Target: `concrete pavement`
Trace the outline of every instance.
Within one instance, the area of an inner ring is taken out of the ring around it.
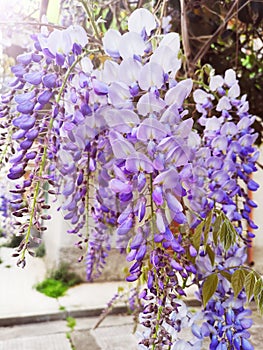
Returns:
[[[34,286],[45,279],[47,272],[43,260],[39,258],[33,258],[29,255],[26,267],[22,269],[16,266],[16,259],[12,257],[13,249],[2,247],[0,249],[0,255],[2,262],[0,266],[1,285],[0,286],[0,326],[4,326],[16,324],[22,324],[30,322],[37,322],[51,320],[63,319],[69,314],[75,317],[99,315],[120,287],[126,288],[128,283],[116,282],[94,283],[84,283],[71,288],[66,292],[65,296],[58,298],[58,300],[48,297],[37,291]],[[117,303],[117,310],[124,310],[124,302]],[[67,311],[60,311],[61,306]]]
[[[115,309],[115,315],[110,315],[105,318],[98,328],[93,329],[98,320],[98,316],[117,291],[120,286],[126,288],[128,284],[119,282],[95,283],[84,283],[69,289],[65,296],[56,300],[48,297],[38,292],[33,288],[35,284],[42,281],[46,276],[46,269],[42,259],[29,257],[26,269],[17,268],[15,259],[11,257],[13,249],[1,247],[0,252],[1,263],[0,268],[1,283],[0,288],[0,350],[108,350],[137,350],[137,338],[133,331],[133,317],[123,313],[126,309],[124,302],[118,303]],[[255,311],[253,315],[254,324],[251,331],[251,338],[256,350],[261,350],[263,346],[263,324],[262,319]],[[71,334],[71,340],[66,336],[69,331],[66,320],[67,315],[76,318],[76,326]],[[189,290],[190,300],[193,296],[193,291]],[[204,344],[204,350],[208,350],[208,344]],[[64,307],[67,311],[61,311],[60,306]]]
[[[109,315],[103,322],[100,327],[94,330],[93,328],[97,321],[97,317],[79,318],[77,320],[75,329],[71,336],[74,345],[76,350],[125,350],[123,349],[133,350],[137,350],[137,340],[136,336],[132,334],[133,326],[132,316],[124,315]],[[54,321],[48,322],[7,327],[0,327],[0,350],[49,350],[72,350],[70,343],[65,334],[69,331],[65,321]]]

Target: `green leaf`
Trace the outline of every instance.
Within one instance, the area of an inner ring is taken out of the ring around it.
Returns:
[[[260,299],[260,295],[262,292],[263,286],[263,282],[261,277],[260,277],[255,284],[254,289],[254,298],[257,305],[259,306]]]
[[[216,273],[212,273],[214,274],[209,275],[205,281],[203,285],[203,292],[202,290],[203,298],[203,303],[204,307],[206,306],[208,302],[211,298],[215,292],[217,288],[218,284],[218,277]]]
[[[223,245],[225,250],[227,250],[235,243],[236,239],[236,232],[234,228],[230,223],[228,219],[227,219],[223,221],[222,227],[220,233],[220,241],[221,241]]]
[[[263,314],[263,290],[262,290],[259,296],[258,301],[258,309],[261,315]]]
[[[228,272],[223,270],[224,271],[220,271],[220,274],[225,278],[231,283],[231,279],[232,275]]]
[[[222,217],[220,214],[218,217],[217,215],[215,222],[213,226],[213,240],[216,246],[218,243],[218,238],[220,234],[222,222]]]
[[[211,210],[208,215],[205,222],[204,239],[204,245],[206,245],[208,240],[208,236],[211,228],[212,219],[213,215],[213,210]]]
[[[232,274],[231,281],[232,286],[234,293],[234,295],[236,298],[241,291],[244,286],[245,278],[246,277],[245,273],[243,269],[238,269]]]
[[[215,258],[215,253],[209,245],[206,245],[206,252],[208,255],[211,262],[212,266],[214,266]]]
[[[245,289],[248,303],[249,302],[250,302],[252,297],[254,293],[254,289],[256,281],[256,277],[255,276],[254,271],[251,271],[245,278]]]
[[[192,241],[193,245],[198,252],[200,247],[201,242],[201,238],[204,225],[204,221],[202,221],[196,228],[192,237]]]

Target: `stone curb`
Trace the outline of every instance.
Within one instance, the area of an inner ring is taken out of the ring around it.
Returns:
[[[92,309],[87,309],[71,310],[61,311],[43,314],[37,314],[17,316],[4,317],[0,317],[0,327],[4,327],[11,326],[21,325],[33,323],[49,322],[51,321],[66,320],[67,317],[79,318],[86,317],[93,317],[100,316],[104,309],[105,308],[96,308]],[[121,306],[117,306],[108,313],[112,315],[114,314],[127,313],[128,310],[126,306],[119,305]]]
[[[49,322],[51,321],[66,320],[67,317],[79,318],[100,316],[105,309],[100,307],[91,309],[68,310],[55,312],[43,314],[37,314],[17,316],[0,317],[0,327],[4,327],[11,326],[21,325],[33,323]],[[128,313],[128,308],[124,305],[120,305],[113,308],[108,314],[113,315],[124,313]],[[189,299],[184,302],[190,307],[198,307],[201,305],[200,302],[194,299]]]

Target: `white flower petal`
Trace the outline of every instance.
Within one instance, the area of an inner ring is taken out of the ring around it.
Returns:
[[[120,57],[119,50],[121,35],[119,31],[113,29],[109,29],[106,33],[102,40],[103,44],[104,51],[110,56],[116,58]]]
[[[211,91],[215,91],[220,87],[222,87],[224,83],[224,81],[223,77],[219,75],[214,75],[216,76],[211,76],[210,79],[209,87]]]
[[[236,84],[232,85],[228,92],[228,97],[231,98],[236,98],[240,96],[240,88],[238,83],[234,83]]]
[[[180,82],[174,87],[169,90],[166,94],[165,97],[165,101],[167,105],[170,105],[175,104],[179,107],[181,107],[184,101],[189,95],[192,89],[193,83],[191,79],[185,79]]]
[[[146,45],[142,38],[138,33],[134,32],[128,32],[123,35],[122,36],[119,42],[119,51],[120,55],[123,59],[131,57],[133,58],[134,55],[143,55]]]
[[[174,51],[177,57],[180,49],[180,38],[179,34],[174,32],[169,32],[171,33],[166,34],[162,40],[161,41],[159,45],[159,47],[163,46],[167,46]]]
[[[224,81],[227,86],[230,87],[236,83],[237,82],[236,75],[235,71],[233,69],[229,69],[225,71]]]
[[[128,30],[131,32],[135,32],[139,34],[141,34],[145,28],[145,30],[147,35],[150,36],[152,30],[156,28],[157,24],[154,17],[152,13],[147,10],[143,8],[141,8],[134,11],[133,11],[128,20]]]

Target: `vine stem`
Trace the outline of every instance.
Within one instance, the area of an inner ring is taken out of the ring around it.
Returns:
[[[95,35],[98,40],[100,40],[100,35],[98,27],[96,22],[93,17],[92,13],[89,7],[88,3],[82,0],[79,0],[82,5],[84,8],[87,14],[90,21],[92,27],[94,31]]]
[[[34,217],[36,204],[40,189],[41,179],[46,163],[47,158],[47,154],[48,144],[45,144],[43,153],[39,170],[38,177],[39,179],[37,180],[33,198],[32,208],[29,221],[29,226],[28,226],[24,240],[24,247],[21,252],[21,254],[20,263],[25,261],[25,255],[27,247],[27,244],[29,241],[33,224]],[[69,67],[65,76],[65,78],[60,89],[56,99],[56,104],[59,104],[60,101],[67,82],[72,71],[75,67],[87,53],[85,52],[77,58],[75,62]],[[49,133],[53,126],[54,118],[51,118],[49,124],[49,129],[48,127]]]
[[[90,192],[89,194],[90,188],[90,172],[89,168],[90,158],[90,153],[88,153],[88,159],[87,163],[88,168],[87,179],[87,184],[86,201],[86,227],[87,225],[86,234],[86,239],[88,240],[89,238],[89,208]],[[88,251],[88,242],[87,242],[86,246]]]

